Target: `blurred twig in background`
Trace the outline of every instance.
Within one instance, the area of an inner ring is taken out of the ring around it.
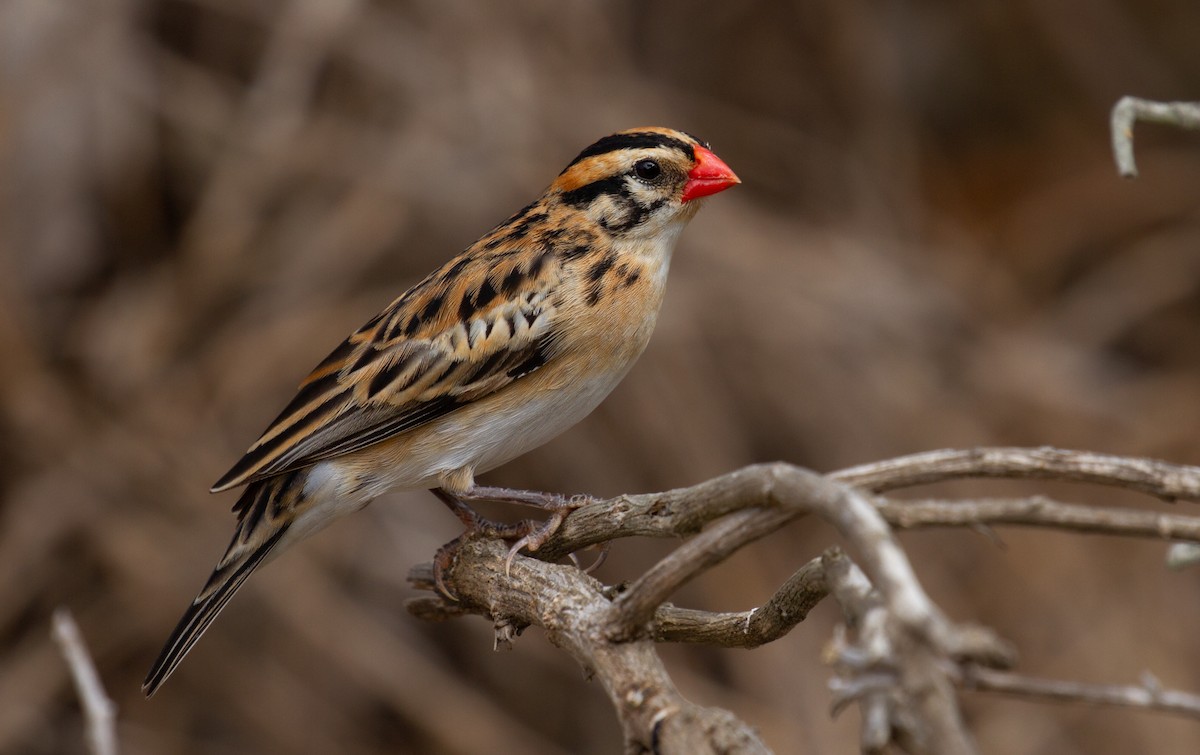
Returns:
[[[117,755],[118,750],[115,729],[116,705],[106,694],[78,627],[68,608],[58,608],[53,615],[53,635],[70,670],[84,713],[88,743],[91,755]]]
[[[1141,685],[1104,685],[1032,678],[974,666],[964,668],[964,677],[961,683],[964,689],[1001,693],[1022,697],[1061,702],[1146,709],[1200,719],[1200,695],[1174,690],[1164,689],[1152,674],[1145,673]]]
[[[1118,101],[1111,113],[1111,126],[1114,154],[1119,174],[1123,177],[1130,178],[1137,176],[1133,145],[1133,126],[1139,120],[1196,130],[1200,128],[1200,103],[1181,102],[1161,103],[1128,96]]]

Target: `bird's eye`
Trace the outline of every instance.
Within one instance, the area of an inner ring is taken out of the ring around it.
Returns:
[[[651,180],[658,177],[661,173],[661,169],[659,165],[655,160],[649,159],[644,159],[637,162],[634,166],[634,172],[637,177],[643,180]]]

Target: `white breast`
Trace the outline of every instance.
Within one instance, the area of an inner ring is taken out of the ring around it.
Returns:
[[[436,476],[448,471],[469,467],[479,474],[497,467],[549,441],[577,423],[593,411],[624,377],[627,369],[576,381],[572,385],[538,391],[528,395],[521,403],[489,410],[485,405],[465,408],[448,417],[428,438],[429,444],[423,449],[413,449],[414,455],[425,459],[423,466],[426,474]]]

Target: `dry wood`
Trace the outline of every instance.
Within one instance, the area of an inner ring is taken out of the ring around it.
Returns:
[[[785,463],[754,465],[684,489],[599,501],[574,512],[535,558],[519,557],[506,575],[502,543],[474,542],[462,551],[448,581],[462,601],[452,605],[433,598],[414,601],[410,608],[416,615],[437,620],[478,612],[496,622],[498,641],[506,643],[525,626],[538,624],[604,686],[619,716],[629,752],[763,752],[766,748],[749,727],[729,713],[692,705],[679,695],[654,651],[654,642],[702,642],[725,647],[753,647],[785,635],[828,593],[841,607],[847,625],[830,647],[836,710],[857,701],[862,713],[861,741],[864,752],[882,752],[892,744],[912,753],[973,753],[976,748],[959,712],[956,688],[986,689],[1042,698],[1131,705],[1194,716],[1193,698],[1185,693],[1038,681],[987,668],[1009,668],[1016,652],[986,628],[950,622],[924,592],[891,528],[1020,524],[1075,532],[1173,539],[1200,540],[1200,517],[1056,502],[1045,498],[898,501],[866,494],[964,478],[1017,478],[1081,482],[1135,490],[1169,501],[1200,498],[1200,469],[1158,461],[1055,449],[993,448],[933,451],[856,467],[823,476]],[[741,613],[708,613],[665,604],[678,588],[743,547],[808,513],[834,524],[854,554],[854,559],[835,548],[805,564],[761,607]],[[634,536],[671,537],[694,535],[627,587],[614,593],[576,569],[547,562],[581,548]],[[432,584],[427,564],[409,578],[426,589]]]

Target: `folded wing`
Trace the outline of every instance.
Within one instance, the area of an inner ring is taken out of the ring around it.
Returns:
[[[295,397],[232,469],[212,487],[217,492],[347,454],[423,426],[459,408],[502,389],[541,367],[552,354],[557,339],[555,309],[549,302],[560,273],[553,255],[473,255],[468,252],[425,279],[335,349],[304,381]]]

